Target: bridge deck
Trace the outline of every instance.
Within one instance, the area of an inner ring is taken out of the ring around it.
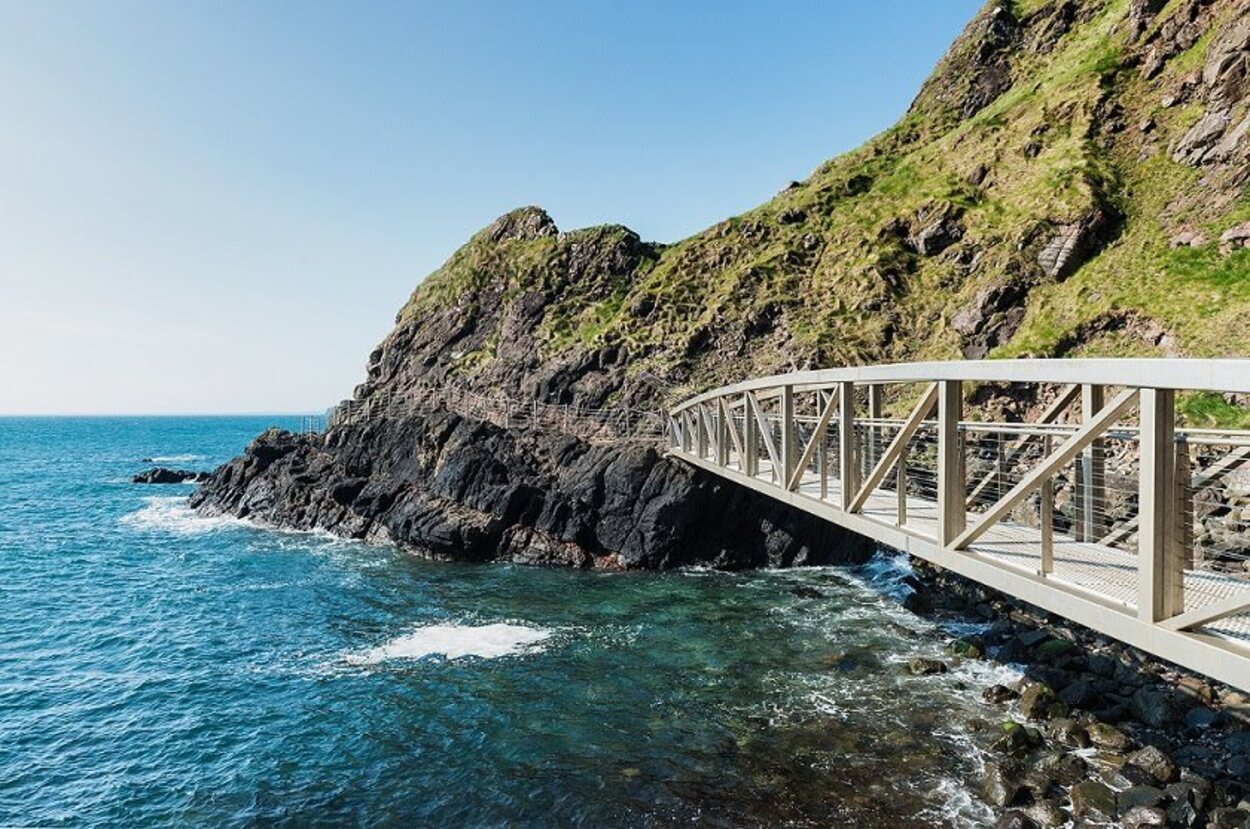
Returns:
[[[1131,614],[1136,612],[1138,597],[1137,557],[1133,552],[1097,543],[1079,541],[1067,534],[1055,532],[1052,537],[1052,571],[1044,577],[1048,582],[1062,588],[1083,593]],[[967,551],[1007,568],[1031,575],[1041,575],[1042,530],[1005,520],[994,525]],[[906,522],[899,527],[897,492],[878,488],[868,498],[859,516],[884,526],[895,528],[935,543],[938,535],[937,501],[912,494],[906,496]],[[1204,570],[1189,570],[1184,573],[1186,610],[1203,607],[1245,590],[1246,582],[1231,575]],[[833,475],[826,480],[826,494],[822,500],[820,476],[809,469],[800,483],[797,493],[836,510],[841,502],[841,484]],[[1242,614],[1215,621],[1204,628],[1207,633],[1233,641],[1250,642],[1250,614]],[[767,486],[778,486],[769,461],[761,459],[756,480]],[[737,455],[730,452],[730,466],[740,475]],[[967,521],[970,526],[979,520],[978,513],[967,512]]]

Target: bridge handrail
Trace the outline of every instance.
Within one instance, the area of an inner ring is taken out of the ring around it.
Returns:
[[[917,362],[802,371],[751,379],[711,390],[684,401],[671,409],[670,414],[674,415],[713,399],[733,394],[785,386],[803,387],[807,390],[849,382],[866,384],[955,381],[1018,383],[1066,383],[1250,394],[1250,359],[1154,358],[1029,359]]]

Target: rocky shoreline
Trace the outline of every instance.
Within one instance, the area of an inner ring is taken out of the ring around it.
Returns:
[[[871,541],[664,456],[647,443],[597,445],[557,432],[506,429],[439,409],[433,413],[372,420],[333,429],[322,435],[297,435],[273,428],[257,437],[240,456],[215,470],[190,499],[191,506],[205,514],[226,514],[290,529],[321,530],[345,537],[392,544],[428,558],[616,569],[664,569],[698,564],[723,569],[859,563],[875,552]]]
[[[979,620],[988,625],[984,635],[951,640],[951,660],[989,659],[1024,667],[1024,677],[1012,686],[995,685],[984,689],[984,700],[1002,708],[1002,721],[981,723],[992,743],[979,794],[1000,813],[997,828],[1117,825],[1128,827],[1250,827],[1250,696],[1162,662],[1142,652],[915,559],[906,606],[920,615]],[[947,664],[933,659],[910,667],[916,673],[944,672]]]

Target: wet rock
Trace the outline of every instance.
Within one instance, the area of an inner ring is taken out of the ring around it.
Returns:
[[[1192,708],[1185,712],[1185,724],[1192,728],[1202,730],[1208,729],[1220,721],[1220,716],[1219,711],[1214,711],[1209,708]]]
[[[1021,713],[1030,720],[1047,719],[1066,713],[1066,706],[1056,696],[1049,686],[1038,683],[1029,686],[1021,692],[1020,703]]]
[[[1165,792],[1171,801],[1175,802],[1182,801],[1189,803],[1197,810],[1203,809],[1211,795],[1212,787],[1206,780],[1199,778],[1187,771],[1183,773],[1183,779],[1166,787]]]
[[[1164,809],[1154,806],[1150,807],[1144,806],[1135,806],[1122,816],[1122,825],[1128,829],[1139,829],[1139,827],[1167,826],[1167,814]]]
[[[1120,814],[1126,814],[1132,809],[1139,806],[1154,807],[1164,803],[1168,798],[1164,791],[1155,787],[1146,785],[1137,785],[1120,792],[1117,799]]]
[[[1052,752],[1036,760],[1033,768],[1060,785],[1069,786],[1076,784],[1085,778],[1089,769],[1089,764],[1080,756],[1076,754],[1057,752]]]
[[[984,643],[978,638],[973,637],[971,638],[960,638],[953,641],[950,646],[950,649],[953,654],[966,658],[978,659],[984,656],[985,648]]]
[[[1010,810],[999,817],[995,824],[995,829],[1036,829],[1036,824],[1026,813],[1019,810]]]
[[[1132,739],[1123,732],[1111,725],[1099,722],[1094,722],[1085,727],[1090,743],[1098,748],[1114,751],[1122,751],[1128,748],[1132,743]]]
[[[911,673],[915,675],[925,675],[942,674],[948,672],[948,667],[945,662],[940,660],[924,658],[914,658],[908,664],[908,668]]]
[[[1187,828],[1194,826],[1198,820],[1198,810],[1191,804],[1183,800],[1173,802],[1168,808],[1166,814],[1169,826]]]
[[[1075,817],[1082,818],[1100,818],[1109,820],[1115,818],[1117,813],[1116,797],[1114,792],[1107,786],[1095,780],[1087,780],[1072,787],[1069,792],[1072,812]]]
[[[1250,811],[1243,809],[1231,807],[1217,807],[1211,811],[1207,826],[1211,829],[1242,829],[1250,818]]]
[[[989,763],[987,767],[981,786],[981,795],[983,800],[991,805],[999,807],[1006,807],[1012,805],[1022,792],[1023,788],[1018,778],[1020,771],[1019,767],[1014,764]]]
[[[1068,824],[1068,817],[1057,801],[1049,799],[1042,799],[1025,808],[1025,813],[1035,824],[1043,829],[1056,829]]]
[[[1001,754],[1020,755],[1041,744],[1043,738],[1037,730],[1009,720],[1000,725],[1000,737],[991,745],[991,750]]]
[[[1077,708],[1092,709],[1097,707],[1102,699],[1091,682],[1084,680],[1079,680],[1064,687],[1058,697],[1071,708]]]
[[[155,467],[132,477],[132,482],[139,484],[175,484],[189,482],[200,483],[206,481],[209,477],[209,472],[173,469],[162,467]]]
[[[1173,782],[1177,779],[1179,771],[1172,758],[1156,746],[1148,745],[1128,755],[1128,762],[1148,772],[1155,781],[1160,784],[1165,784]]]
[[[982,694],[982,699],[987,702],[993,704],[1002,704],[1016,699],[1020,696],[1018,692],[1006,686],[998,684],[987,687]]]
[[[1060,717],[1053,720],[1047,725],[1047,734],[1051,739],[1060,744],[1072,748],[1084,748],[1090,746],[1090,738],[1085,728],[1073,719]]]
[[[1143,688],[1133,694],[1131,702],[1132,711],[1142,722],[1157,728],[1165,727],[1173,721],[1175,715],[1171,701],[1167,695],[1155,689]]]

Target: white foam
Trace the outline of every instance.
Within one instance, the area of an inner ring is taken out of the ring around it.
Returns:
[[[160,456],[152,456],[144,459],[144,462],[155,463],[184,463],[206,459],[206,456],[201,454],[184,453],[182,454],[176,454]]]
[[[420,627],[411,633],[390,640],[381,645],[357,654],[349,654],[345,658],[348,663],[356,665],[371,665],[394,659],[417,659],[432,655],[441,655],[449,659],[469,657],[496,658],[541,650],[541,644],[553,635],[553,631],[517,624],[496,623],[483,625],[437,624]]]
[[[245,522],[240,519],[224,515],[210,516],[200,514],[188,507],[186,496],[150,496],[143,499],[145,506],[120,518],[120,523],[140,529],[162,531],[180,535],[197,535],[215,531],[223,528],[245,526]]]

